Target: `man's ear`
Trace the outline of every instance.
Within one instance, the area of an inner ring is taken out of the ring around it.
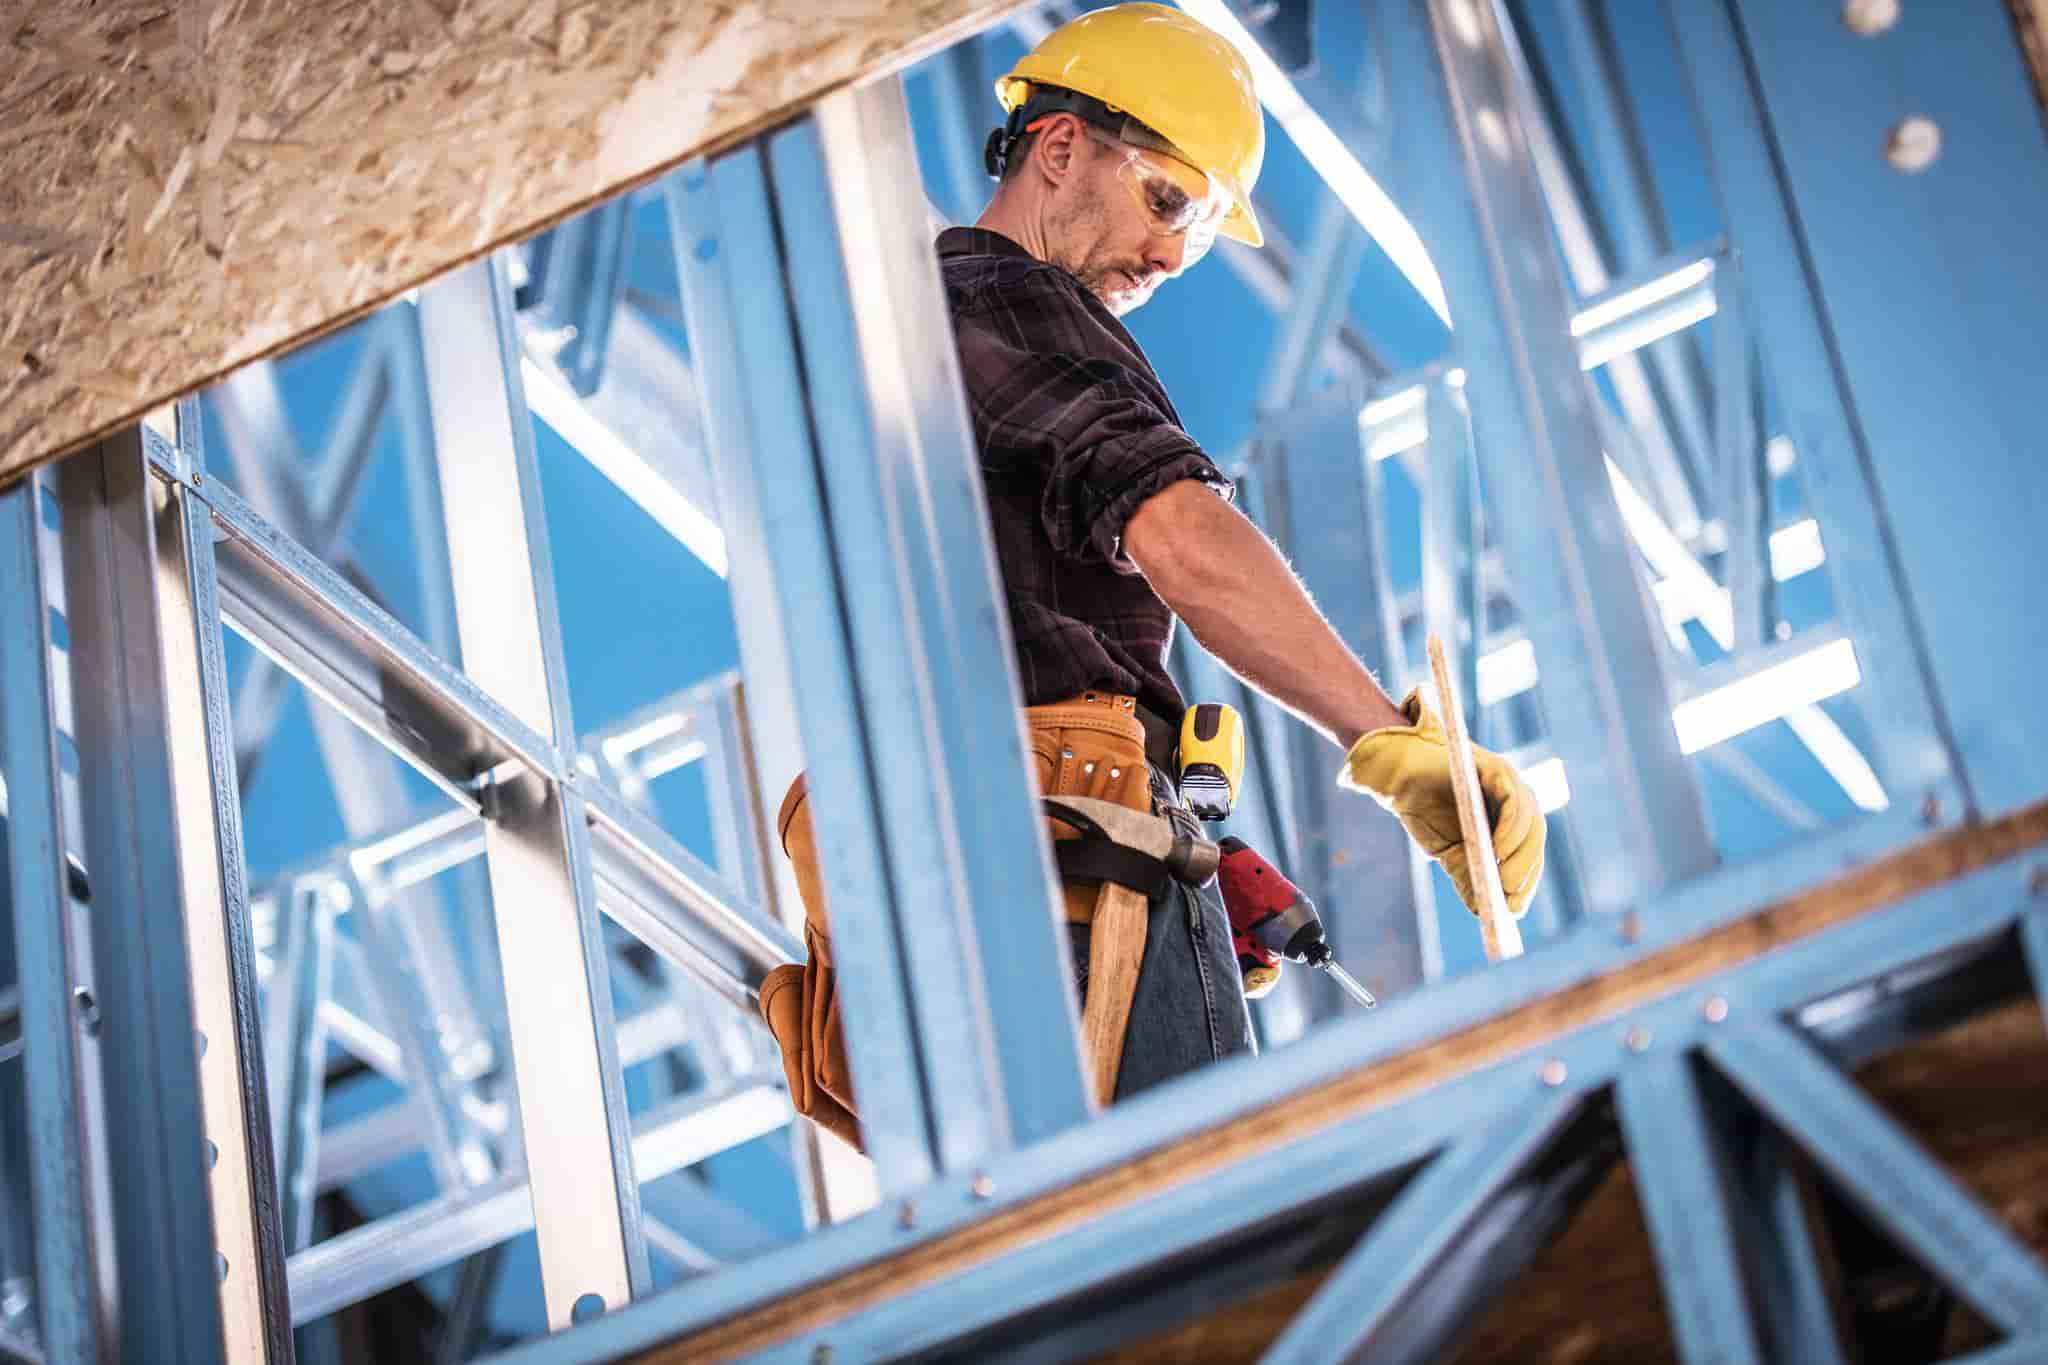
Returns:
[[[1069,113],[1054,116],[1039,129],[1030,151],[1033,164],[1052,184],[1062,184],[1072,175],[1082,159],[1086,139],[1079,119]]]

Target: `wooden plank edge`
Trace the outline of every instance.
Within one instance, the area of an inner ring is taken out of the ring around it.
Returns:
[[[621,195],[630,194],[666,176],[694,158],[716,156],[801,118],[813,105],[840,92],[897,75],[928,56],[1005,21],[1008,16],[1029,6],[1033,0],[1006,0],[999,7],[967,15],[935,29],[876,64],[820,86],[796,103],[764,112],[640,172],[619,179],[562,208],[507,228],[491,241],[416,276],[409,277],[336,316],[282,338],[247,355],[234,357],[186,384],[146,396],[107,421],[48,450],[36,451],[0,469],[0,492],[34,469],[67,457],[138,423],[151,411],[197,393],[243,367],[296,350],[355,323],[406,295],[508,246],[514,245]]]
[[[1175,1141],[1124,1164],[1009,1208],[947,1236],[865,1265],[642,1354],[644,1363],[722,1360],[760,1351],[906,1292],[987,1263],[1007,1252],[1300,1140],[1445,1081],[1500,1062],[1542,1040],[1600,1022],[1690,987],[1779,947],[1798,942],[2048,843],[2048,800],[1989,823],[1946,831],[1762,908],[1754,914],[1657,951],[1603,977],[1577,984],[1294,1097]]]

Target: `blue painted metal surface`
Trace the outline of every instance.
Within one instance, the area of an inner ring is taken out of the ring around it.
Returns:
[[[952,1030],[963,1005],[947,1005],[935,986],[947,969],[964,975],[963,998],[983,997],[1014,1143],[1034,1142],[1082,1121],[1091,1111],[1065,986],[1072,979],[1066,928],[1030,767],[1005,596],[993,546],[977,448],[959,379],[951,320],[923,216],[911,209],[916,160],[899,85],[886,81],[821,105],[817,113],[842,231],[842,274],[850,287],[876,432],[881,525],[891,527],[915,616],[889,629],[907,629],[924,682],[932,810],[941,829],[950,823],[971,924],[967,950],[949,964],[941,943],[922,943],[933,909],[903,905],[900,930],[920,988],[939,1008],[926,1026]],[[835,480],[868,481],[846,445],[821,442]],[[898,647],[887,634],[863,647],[864,665]],[[793,271],[800,302],[814,293]],[[807,340],[819,359],[833,352]]]
[[[1924,634],[1926,659],[1981,814],[1990,819],[2048,792],[2048,721],[2034,693],[2044,656],[2038,631],[1986,625],[1997,604],[2031,603],[2041,578],[2033,560],[2048,499],[2048,468],[2040,457],[2040,319],[2048,309],[2048,145],[2010,16],[1995,5],[1915,5],[1888,34],[1860,40],[1831,14],[1811,7],[1738,0],[1733,5],[1803,251],[1863,460],[1888,516],[1891,546]],[[1930,118],[1942,135],[1939,158],[1918,174],[1895,169],[1883,151],[1901,119]]]
[[[1788,1025],[1766,1022],[1713,1039],[1706,1055],[1809,1154],[1866,1214],[1917,1255],[1953,1290],[1995,1325],[2010,1333],[2040,1333],[2048,1324],[2048,1269],[1869,1099]]]
[[[829,207],[834,201],[818,129],[813,120],[769,140],[766,151],[787,249],[786,261],[826,515],[834,532],[831,547],[869,766],[856,787],[837,787],[823,771],[813,782],[811,808],[821,823],[839,804],[871,804],[887,862],[890,911],[915,1028],[939,1168],[960,1169],[1007,1145],[1006,1120],[1013,1109],[989,1020],[972,984],[983,965],[973,932],[967,869],[948,847],[946,813],[954,792],[967,798],[965,755],[950,754],[935,726],[957,680],[943,658],[943,618],[934,612],[936,584],[906,563],[916,533],[912,452],[881,438],[872,421],[873,395],[854,363],[862,348],[845,263],[849,258]],[[1044,918],[1045,878],[1040,875],[1036,911]],[[805,649],[794,644],[800,675]]]
[[[542,326],[560,331],[564,337],[555,359],[576,392],[584,397],[596,392],[602,382],[611,329],[625,284],[625,261],[631,224],[631,201],[623,195],[569,219],[536,239],[529,254],[529,289],[535,297],[533,308]]]
[[[1605,11],[1605,0],[1567,0],[1555,10],[1565,38],[1567,58],[1582,97],[1590,106],[1591,167],[1606,192],[1596,197],[1614,246],[1613,275],[1626,277],[1647,268],[1673,247],[1657,197],[1642,132],[1623,90],[1624,74]],[[1712,506],[1709,457],[1713,449],[1705,378],[1691,339],[1680,335],[1651,343],[1646,357],[1654,371],[1656,394],[1678,458],[1675,469],[1652,457],[1652,488],[1668,521],[1681,530],[1695,524]]]
[[[1724,583],[1730,595],[1734,651],[1759,648],[1774,634],[1775,596],[1769,549],[1772,514],[1768,465],[1760,436],[1753,340],[1740,266],[1732,257],[1717,265],[1715,278],[1718,306],[1714,332],[1716,461],[1720,487],[1719,506],[1726,535]]]
[[[1272,420],[1263,429],[1256,464],[1266,488],[1267,517],[1276,541],[1294,561],[1302,581],[1344,643],[1383,678],[1398,677],[1401,662],[1384,559],[1383,529],[1367,485],[1371,473],[1360,438],[1357,396],[1340,388],[1323,394],[1284,421]],[[1297,865],[1288,871],[1316,900],[1337,957],[1381,999],[1421,987],[1438,962],[1433,907],[1419,901],[1410,863],[1412,844],[1396,820],[1373,800],[1335,785],[1343,755],[1318,734],[1299,724],[1286,725],[1293,779]],[[1354,1009],[1333,982],[1319,978],[1311,989],[1315,1015],[1326,1018]]]
[[[1417,1292],[1430,1273],[1579,1111],[1586,1097],[1580,1092],[1550,1092],[1508,1107],[1486,1126],[1459,1138],[1449,1149],[1433,1157],[1328,1278],[1262,1358],[1262,1365],[1312,1365],[1333,1360],[1386,1358],[1379,1334],[1402,1302]]]
[[[901,176],[908,143],[887,126],[902,117],[894,89],[819,114],[846,122],[837,135],[808,121],[771,140],[763,152],[716,162],[709,175],[730,232],[715,246],[736,295],[791,285],[793,332],[766,335],[787,317],[719,318],[711,296],[725,285],[685,261],[694,333],[709,336],[737,321],[744,355],[789,357],[777,374],[753,362],[752,459],[722,441],[720,454],[776,493],[767,530],[790,651],[806,684],[801,717],[837,953],[886,954],[847,969],[850,980],[911,971],[920,984],[902,996],[911,1034],[867,1033],[855,1012],[849,1042],[864,1117],[888,1126],[918,1113],[866,1098],[917,1081],[937,1167],[957,1170],[1009,1145],[1068,1127],[1087,1113],[1071,1019],[1071,995],[1045,851],[1025,774],[1020,709],[968,427],[953,384],[903,404],[954,362],[921,223],[857,216],[873,206],[834,179]],[[755,154],[769,162],[786,253],[779,259],[732,215],[770,210],[749,184]],[[849,234],[877,243],[859,306],[848,291]],[[779,445],[758,409],[776,405],[808,419]],[[918,1062],[915,1076],[867,1082],[862,1066],[887,1067],[889,1056]],[[859,309],[893,309],[899,332],[874,330]],[[800,525],[793,490],[816,487],[818,504]],[[880,1010],[897,988],[881,986],[872,1004],[850,997],[846,1007]],[[706,383],[715,433],[723,425],[715,384]],[[846,690],[836,697],[812,682],[837,674]],[[863,928],[866,912],[880,915],[874,943]],[[687,173],[674,201],[690,212]],[[804,533],[825,543],[795,547]],[[903,1186],[922,1177],[904,1166]],[[693,247],[707,234],[685,228]]]
[[[302,1249],[313,1242],[319,1147],[322,1129],[320,1109],[329,1038],[321,1007],[331,993],[335,912],[321,888],[306,888],[293,895],[291,905],[279,907],[275,968],[268,1002],[279,1043],[269,1050],[266,1068],[274,1097],[273,1144],[278,1157],[281,1235],[287,1255]]]
[[[1469,421],[1462,399],[1446,377],[1431,382],[1426,400],[1428,478],[1423,494],[1423,591],[1427,629],[1441,637],[1451,654],[1452,677],[1470,734],[1479,734],[1478,659],[1487,634],[1483,576],[1480,565],[1481,507]]]
[[[34,1301],[42,1348],[55,1359],[94,1361],[100,1352],[99,1291],[88,1210],[86,1101],[75,984],[82,976],[84,948],[73,942],[71,897],[67,879],[52,669],[51,614],[40,531],[42,481],[30,476],[0,495],[0,580],[11,586],[0,597],[0,736],[8,801],[5,837],[14,970],[9,980],[18,985],[24,1100],[27,1187],[17,1191],[33,1235]]]
[[[221,899],[218,906],[186,906],[185,916],[218,916],[226,953],[224,976],[234,1036],[212,1041],[224,1063],[232,1057],[240,1083],[240,1136],[247,1187],[212,1214],[217,1230],[231,1218],[249,1225],[233,1242],[252,1247],[256,1264],[229,1265],[226,1274],[255,1278],[262,1344],[271,1361],[290,1362],[292,1352],[276,1163],[272,1144],[259,1003],[259,981],[241,827],[241,807],[224,656],[212,519],[197,502],[170,494],[179,543],[172,553],[183,592],[160,593],[160,600],[183,603],[190,615],[182,621],[166,611],[165,629],[190,631],[199,697],[166,696],[170,724],[199,724],[206,766],[203,776],[211,801],[209,839],[195,839],[190,827],[179,828],[184,857],[212,856]],[[188,477],[198,480],[207,469],[198,400],[186,398],[177,405],[174,418],[179,456]],[[235,1137],[218,1132],[210,1152]]]
[[[903,1086],[914,1110],[913,1155],[888,1169],[890,1213],[831,1231],[564,1340],[538,1343],[520,1358],[581,1359],[698,1324],[1003,1212],[1016,1203],[1493,1015],[1498,1008],[1587,981],[1787,891],[1838,872],[1843,862],[2040,795],[2039,741],[2048,732],[2029,708],[2038,647],[2023,630],[1987,634],[1985,598],[2024,600],[2043,476],[2025,458],[2031,433],[2024,384],[2039,242],[2011,235],[2041,214],[2014,212],[2013,201],[2038,194],[2041,156],[2035,112],[1997,6],[1963,15],[1909,7],[1905,20],[1885,38],[1853,39],[1825,5],[1797,12],[1758,0],[1672,5],[1687,62],[1704,73],[1705,118],[1749,292],[1723,293],[1714,494],[1725,501],[1732,546],[1725,580],[1736,602],[1737,641],[1762,646],[1775,619],[1763,540],[1771,494],[1758,449],[1759,410],[1738,378],[1750,362],[1742,306],[1754,300],[1759,343],[1796,444],[1865,679],[1859,696],[1886,777],[1903,798],[1891,812],[1787,849],[1781,857],[1692,876],[1615,941],[1612,925],[1594,924],[1530,960],[1390,1006],[1365,1025],[1333,1024],[1312,1047],[1192,1078],[1080,1129],[1060,1106],[1040,1141],[1011,1150],[984,1137],[998,1126],[927,1109],[942,1065],[958,1065],[970,1048],[934,1052],[933,1036],[964,1017],[997,1037],[1031,1013],[959,968],[958,944],[979,942],[979,956],[990,967],[1013,960],[993,946],[1004,925],[1023,924],[1026,952],[1046,947],[1033,914],[1011,915],[1015,902],[1042,900],[1045,867],[1024,802],[1010,791],[1005,813],[962,809],[961,791],[903,800],[866,824],[844,823],[833,831],[843,861],[880,847],[871,865],[876,886],[899,891],[934,865],[926,852],[966,863],[933,878],[994,923],[951,925],[920,944],[899,901],[864,921],[867,976],[895,1014],[871,1036],[902,1042],[900,1058],[874,1072]],[[948,753],[989,732],[927,699],[913,724],[857,718],[881,639],[925,633],[950,645],[960,619],[949,585],[988,569],[976,563],[980,507],[944,489],[935,525],[923,523],[926,493],[943,485],[924,461],[931,414],[890,428],[888,379],[864,341],[858,300],[897,296],[862,294],[874,278],[839,274],[851,243],[847,203],[832,203],[830,157],[801,129],[720,162],[766,156],[757,186],[708,209],[713,228],[678,247],[684,269],[711,274],[722,296],[691,320],[714,414],[725,421],[726,461],[752,455],[755,429],[798,438],[770,452],[809,470],[791,511],[788,488],[751,469],[727,478],[728,531],[796,547],[789,561],[823,567],[801,586],[833,585],[827,606],[784,603],[778,628],[794,618],[833,630],[837,662],[803,674],[829,699],[798,698],[813,730],[821,714],[866,728],[833,735],[841,776],[878,788],[879,757],[905,735]],[[1555,1092],[1536,1090],[1536,1053],[1454,1080],[1264,1158],[1259,1164],[1202,1175],[1185,1189],[790,1343],[777,1357],[808,1358],[818,1345],[850,1355],[960,1346],[967,1336],[1240,1231],[1244,1208],[1284,1217],[1309,1193],[1354,1192],[1514,1106]],[[1691,1064],[1680,1059],[1709,1043],[1727,1068],[1765,1074],[1782,1107],[1806,1099],[1782,1088],[1796,1070],[1742,1052],[1776,1027],[1767,1020],[1929,954],[2008,951],[2014,924],[2037,982],[2048,978],[2048,919],[2025,904],[2012,867],[1998,868],[1630,1011],[1653,1041],[1648,1058],[1618,1046],[1618,1024],[1547,1041],[1573,1086],[1594,1089],[1615,1081],[1638,1097]],[[1737,1210],[1727,1232],[1704,1238],[1721,1273],[1708,1278],[1721,1309],[1717,1331],[1736,1321],[1728,1286],[1731,1244],[1770,1280],[1741,1312],[1753,1312],[1766,1355],[1825,1361],[1839,1353],[1819,1306],[1795,1185],[1771,1135],[1751,1146],[1727,1122],[1739,1106],[1684,1114],[1699,1104],[1690,1086],[1680,1111],[1650,1121],[1679,1133],[1692,1156],[1682,1182],[1706,1178]],[[466,774],[506,757],[574,786],[570,757],[431,665],[420,642],[399,631],[402,683],[334,670],[315,646],[286,652],[297,672],[352,702],[458,800],[476,802]],[[1953,1182],[1922,1162],[1901,1164],[1859,1105],[1824,1093],[1803,1136],[1825,1133],[1849,1154],[1843,1163],[1869,1156],[1871,1145],[1911,1189],[1898,1219],[1946,1279],[1988,1265],[1993,1295],[2011,1321],[2025,1320],[2009,1344],[1978,1355],[1984,1365],[2014,1365],[2041,1353],[2040,1267],[1978,1226],[1952,1219]],[[187,508],[217,507],[224,593],[236,612],[293,602],[293,611],[257,623],[271,646],[338,603],[341,631],[390,625],[336,575],[280,551],[242,504],[180,460],[159,468]],[[1472,53],[1453,48],[1458,25],[1486,6],[1411,4],[1391,27],[1419,62],[1392,66],[1412,82],[1400,105],[1402,147],[1430,156],[1427,173],[1443,181],[1457,155],[1487,163],[1487,100],[1426,97],[1441,59],[1451,86],[1487,90],[1484,70],[1494,56],[1484,23]],[[1544,290],[1524,291],[1475,329],[1469,299],[1515,294],[1516,252],[1549,241],[1499,209],[1513,207],[1515,186],[1506,174],[1476,191],[1482,250],[1466,250],[1462,345],[1491,329],[1526,364],[1503,410],[1543,417],[1572,406],[1573,385],[1525,382],[1561,370],[1547,353],[1562,340],[1525,325],[1545,308]],[[330,489],[363,477],[376,391],[354,392],[338,415],[320,483]],[[1941,158],[1916,178],[1883,164],[1882,135],[1906,111],[1936,117],[1947,135]],[[980,685],[1007,641],[979,636],[973,650],[926,658],[911,669],[913,692]],[[1001,1068],[1007,1116],[1019,1112],[1022,1075],[1073,1078],[1062,1044],[1047,1048],[1020,1038]],[[850,556],[831,540],[849,524],[911,526],[892,553]],[[890,842],[888,826],[902,810],[956,822],[937,838]],[[1574,820],[1622,840],[1574,768]],[[1663,698],[1621,686],[1616,706],[1661,724]],[[1502,545],[1517,598],[1539,537]],[[1545,654],[1548,704],[1581,691]],[[970,765],[1009,769],[1017,747],[1014,729],[996,731],[995,758]],[[307,510],[315,527],[350,499],[314,489]],[[449,728],[409,726],[418,690]],[[716,344],[749,325],[783,349]],[[691,258],[698,243],[751,258],[728,278],[723,257]],[[893,577],[897,554],[943,566],[926,576]],[[1557,484],[1570,496],[1603,486],[1589,466]],[[1329,753],[1301,765],[1303,799],[1321,782]],[[953,402],[951,384],[918,384],[912,400]],[[211,541],[205,516],[186,517],[191,546]],[[759,528],[780,515],[805,524],[777,538]],[[902,199],[903,185],[871,177],[866,192]],[[1611,163],[1627,138],[1618,124],[1603,127]],[[924,996],[927,962],[955,974]],[[1888,231],[1871,232],[1869,204],[1886,205]],[[814,531],[826,550],[810,560],[798,542]],[[1900,336],[1895,296],[1919,325]],[[1619,613],[1626,573],[1605,578]],[[1023,879],[991,869],[1037,860]],[[1648,906],[1645,895],[1610,897],[1609,905]],[[1701,1014],[1712,990],[1726,1022]],[[1459,1247],[1502,1235],[1480,1226]],[[1547,555],[1553,540],[1548,517],[1537,517]],[[986,1169],[995,1192],[977,1188],[972,1172]],[[572,847],[585,823],[566,811]]]
[[[993,1188],[982,1198],[955,1176],[919,1191],[913,1228],[881,1214],[825,1230],[738,1275],[692,1283],[568,1338],[520,1347],[499,1358],[511,1365],[611,1360],[688,1333],[898,1250],[998,1215],[1002,1210],[1291,1095],[1301,1094],[1535,999],[1608,974],[1642,953],[1653,952],[1750,913],[1760,897],[1754,883],[1722,877],[1683,888],[1675,913],[1646,917],[1639,943],[1622,943],[1595,920],[1548,949],[1383,1005],[1373,1016],[1326,1025],[1316,1044],[1228,1062],[1116,1107],[1085,1128],[1013,1153],[992,1169]],[[1232,1207],[1264,1216],[1272,1187],[1302,1178],[1311,1197],[1334,1187],[1319,1183],[1341,1150],[1362,1153],[1342,1174],[1354,1182],[1407,1166],[1536,1092],[1546,1060],[1561,1063],[1574,1087],[1595,1088],[1644,1060],[1621,1045],[1626,1025],[1610,1019],[1551,1040],[1543,1049],[1445,1080],[1356,1119],[1326,1137],[1222,1171],[1044,1241],[1039,1249],[977,1267],[802,1339],[807,1343],[891,1342],[910,1331],[946,1340],[948,1322],[964,1334],[1156,1261],[1240,1223]],[[1652,1057],[1690,1048],[1950,949],[1991,940],[2014,924],[2016,864],[2003,864],[1885,908],[1633,1009],[1626,1020],[1650,1034]],[[1878,816],[1810,841],[1810,856],[1832,876],[1889,823],[1879,848],[1889,848],[1910,825]],[[1814,879],[1804,862],[1780,858],[1771,883],[1782,887]],[[1703,1008],[1717,998],[1726,1009],[1719,1017]],[[1353,1145],[1333,1148],[1340,1130]]]
[[[2048,898],[2048,873],[2037,871],[2033,874],[2045,884],[2034,891],[2035,905],[2020,918],[2020,933],[2023,950],[2035,988],[2035,994],[2042,1003],[2044,1015],[2048,1015],[2048,906],[2038,903]]]
[[[110,1098],[109,1123],[122,1137],[109,1145],[116,1252],[121,1271],[117,1316],[126,1333],[144,1332],[156,1360],[197,1365],[219,1358],[223,1342],[216,1245],[209,1202],[198,1049],[183,915],[160,913],[165,888],[181,886],[167,727],[170,714],[154,585],[158,552],[142,433],[133,429],[62,465],[59,473],[73,668],[97,683],[75,693],[86,859],[92,878],[103,1083]]]
[[[1683,1358],[1691,1365],[1764,1361],[1736,1239],[1736,1212],[1726,1178],[1726,1160],[1717,1145],[1689,1054],[1668,1049],[1624,1067],[1615,1084],[1615,1102],[1628,1147],[1630,1167],[1655,1252],[1665,1303]]]
[[[652,1289],[611,996],[609,955],[596,902],[586,802],[573,774],[576,748],[551,551],[532,425],[524,394],[508,264],[502,254],[438,282],[419,302],[441,486],[449,505],[448,540],[458,624],[469,648],[469,671],[504,692],[508,708],[544,733],[557,780],[536,791],[494,791],[485,844],[508,997],[540,995],[551,971],[581,971],[582,989],[562,993],[589,1017],[554,1021],[515,1017],[514,1062],[522,1094],[520,1122],[551,1323],[566,1326],[570,1307],[595,1297],[602,1312]],[[550,1082],[599,1111],[549,1122]],[[494,1174],[487,1161],[471,1159],[455,1178],[480,1183]],[[465,482],[478,505],[458,509]],[[505,492],[479,487],[479,475],[499,481]],[[524,897],[521,881],[541,878]],[[558,957],[530,950],[537,941]],[[599,1206],[575,1208],[579,1197]]]
[[[1729,1151],[1738,1217],[1744,1221],[1741,1240],[1755,1267],[1751,1280],[1758,1320],[1769,1358],[1811,1365],[1846,1365],[1849,1359],[1839,1338],[1832,1300],[1805,1206],[1801,1176],[1792,1159],[1792,1145],[1760,1122],[1747,1125],[1738,1137],[1728,1135],[1735,1117],[1724,1110],[1713,1115]]]
[[[1868,461],[1865,429],[1852,409],[1836,334],[1813,274],[1811,247],[1790,197],[1776,132],[1759,101],[1750,57],[1727,1],[1667,0],[1666,6],[1690,79],[1730,245],[1737,254],[1749,313],[1759,329],[1764,363],[1782,399],[1785,424],[1797,448],[1806,496],[1821,526],[1837,607],[1855,642],[1863,679],[1858,698],[1868,718],[1877,770],[1887,789],[1911,802],[1924,795],[1951,805],[1959,798],[1958,774],[1926,650],[1924,628],[1905,592],[1891,519],[1897,510],[1880,504]],[[1886,322],[1885,334],[1896,340],[1899,329]]]
[[[791,398],[801,393],[798,353],[785,310],[761,303],[788,297],[774,251],[774,216],[761,149],[748,146],[711,164],[691,163],[665,185],[690,335],[729,338],[730,343],[700,348],[697,358],[721,519],[741,550],[758,546],[761,558],[751,565],[735,560],[735,577],[751,572],[772,580],[777,632],[794,659],[806,649],[796,701],[808,773],[837,790],[856,791],[867,766],[854,720],[857,703],[839,606],[831,595],[796,587],[835,583],[808,417]],[[814,814],[827,895],[833,907],[835,959],[865,983],[859,995],[844,1002],[850,1065],[869,1120],[863,1136],[885,1192],[906,1190],[926,1181],[936,1170],[902,971],[888,932],[887,883],[874,810],[857,801]]]
[[[1565,763],[1575,797],[1567,810],[1588,908],[1611,911],[1712,868],[1714,857],[1700,800],[1671,727],[1661,634],[1650,620],[1617,506],[1602,491],[1606,479],[1592,393],[1581,373],[1570,330],[1571,305],[1551,249],[1549,220],[1510,109],[1506,61],[1493,15],[1468,4],[1447,17],[1433,0],[1383,0],[1373,10],[1400,126],[1394,139],[1406,201],[1428,233],[1450,297],[1484,486],[1503,499],[1508,488],[1529,490],[1524,498],[1495,507],[1501,543],[1516,571],[1516,601],[1545,680],[1545,714],[1554,751]]]

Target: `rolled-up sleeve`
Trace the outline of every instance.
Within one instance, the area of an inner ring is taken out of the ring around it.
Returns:
[[[1060,270],[1033,270],[975,308],[955,313],[956,335],[985,475],[992,479],[1041,478],[1040,516],[1054,552],[1135,572],[1121,549],[1126,523],[1144,501],[1179,480],[1199,479],[1227,498],[1234,486],[1174,418],[1150,377],[1119,358],[1126,344],[1099,322],[1077,282]]]

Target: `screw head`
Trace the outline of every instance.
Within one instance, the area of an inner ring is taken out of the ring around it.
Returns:
[[[1568,1068],[1562,1060],[1553,1058],[1547,1061],[1541,1069],[1540,1077],[1544,1085],[1554,1088],[1563,1085],[1568,1077]]]
[[[994,1196],[996,1187],[992,1178],[986,1172],[975,1174],[970,1185],[970,1191],[974,1198],[981,1200],[987,1200]]]
[[[1911,115],[1895,124],[1886,138],[1885,156],[1894,169],[1910,174],[1923,171],[1933,164],[1940,154],[1942,137],[1939,125],[1932,119],[1922,115]]]
[[[1652,1032],[1643,1026],[1632,1026],[1625,1034],[1624,1043],[1629,1051],[1639,1054],[1646,1052],[1652,1043]]]
[[[1709,998],[1704,1004],[1702,1010],[1703,1017],[1709,1022],[1718,1024],[1728,1018],[1729,1006],[1727,1001],[1723,996],[1716,995]]]
[[[73,993],[75,1006],[79,1015],[81,1028],[87,1037],[99,1037],[101,1022],[101,1012],[97,1002],[91,992],[84,987],[76,987]]]
[[[1843,22],[1853,33],[1863,37],[1875,37],[1888,31],[1897,24],[1901,13],[1900,0],[1846,0],[1843,9]]]

